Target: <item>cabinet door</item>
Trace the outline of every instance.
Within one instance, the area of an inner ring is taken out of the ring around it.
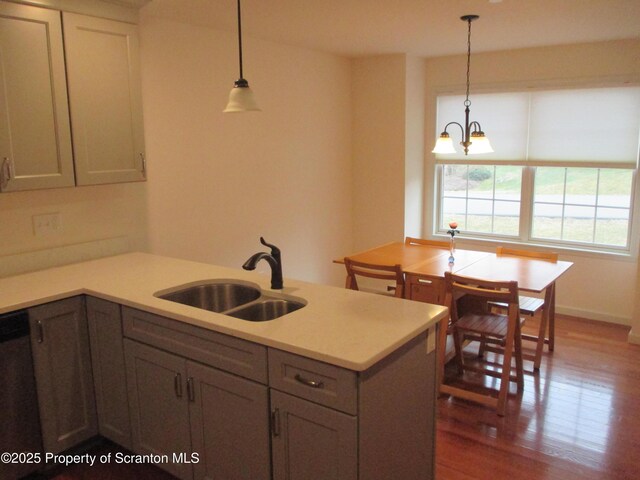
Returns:
[[[43,305],[29,309],[32,347],[40,413],[44,451],[58,453],[98,434],[89,343],[83,297],[74,297],[69,299]]]
[[[335,480],[356,480],[358,475],[357,468],[358,463],[357,450],[357,421],[355,417],[273,390],[271,390],[271,404],[273,419],[272,434],[273,480],[303,480],[312,479]]]
[[[190,480],[193,476],[192,465],[183,461],[174,463],[174,454],[190,458],[191,448],[186,382],[186,362],[183,358],[125,339],[124,341],[128,391],[131,420],[133,450],[140,454],[166,455],[169,461],[156,464],[182,480]]]
[[[268,390],[266,386],[199,364],[188,362],[191,431],[192,439],[193,453],[198,455],[199,462],[194,465],[195,479],[256,480],[269,480],[271,475],[270,462]]]
[[[61,24],[59,12],[29,6],[0,2],[0,117],[0,191],[11,191],[70,186],[74,186],[74,177]]]
[[[124,447],[131,449],[131,433],[128,402],[120,305],[93,297],[87,297],[86,302],[89,331],[99,430],[101,435]]]
[[[142,114],[138,32],[137,25],[63,12],[64,34],[76,173],[77,185],[100,184],[144,180],[144,147]]]

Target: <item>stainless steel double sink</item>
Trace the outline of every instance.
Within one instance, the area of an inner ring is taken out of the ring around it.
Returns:
[[[272,320],[302,308],[306,305],[306,301],[300,298],[273,292],[265,292],[257,285],[250,282],[234,279],[216,279],[183,285],[154,293],[155,297],[206,310],[227,315],[244,320],[257,322]]]

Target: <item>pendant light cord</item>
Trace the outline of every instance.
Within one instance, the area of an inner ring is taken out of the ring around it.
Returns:
[[[243,79],[243,73],[242,50],[242,44],[241,21],[241,9],[240,0],[237,0],[238,27],[238,32],[239,54],[239,61],[240,79]],[[468,92],[467,95],[468,97]]]
[[[467,66],[466,89],[466,99],[464,105],[469,106],[471,102],[469,101],[470,85],[470,67],[471,45],[471,25],[472,19],[470,18],[466,21],[468,21],[468,37]]]

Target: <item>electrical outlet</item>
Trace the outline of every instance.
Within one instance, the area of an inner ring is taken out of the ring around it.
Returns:
[[[37,215],[32,216],[34,235],[40,237],[60,234],[62,230],[62,226],[59,212]]]

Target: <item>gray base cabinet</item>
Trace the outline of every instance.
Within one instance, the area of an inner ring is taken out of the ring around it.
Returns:
[[[90,350],[84,303],[84,297],[75,297],[50,303],[29,309],[32,347],[44,450],[51,453],[58,453],[94,436],[98,433]]]
[[[58,453],[99,433],[138,454],[159,456],[157,465],[182,480],[307,480],[311,479],[334,480],[432,480],[434,476],[435,404],[436,355],[427,339],[436,333],[434,328],[417,336],[361,373],[95,298],[86,297],[76,297],[29,309],[34,361],[45,451]]]
[[[356,372],[275,349],[269,349],[269,382],[271,389],[273,470],[273,480],[289,480],[319,478],[330,480],[386,480],[390,479],[417,480],[434,479],[435,397],[436,352],[427,350],[427,334],[436,335],[434,329],[419,335],[364,372]]]
[[[120,305],[93,297],[86,297],[86,305],[91,351],[92,368],[94,381],[99,431],[100,435],[124,447],[131,449],[131,433],[128,402]]]
[[[357,429],[357,418],[272,389],[271,402],[273,417],[272,451],[273,459],[273,480],[315,479],[332,480],[358,480]]]
[[[125,338],[125,352],[133,434],[133,450],[142,454],[166,455],[167,461],[158,465],[181,479],[270,480],[270,459],[268,417],[269,410],[267,387],[137,342]]]
[[[166,455],[171,461],[158,465],[182,480],[194,478],[191,464],[173,462],[173,455],[182,453],[191,454],[191,446],[189,422],[189,407],[186,392],[185,360],[175,355],[125,339],[125,354],[132,429],[133,450],[140,454]]]
[[[271,479],[268,417],[269,411],[268,390],[266,386],[234,376],[224,372],[189,361],[187,365],[188,378],[192,383],[190,410],[191,435],[193,452],[199,454],[199,462],[194,464],[194,478],[198,480],[204,479],[251,480],[266,480]]]

